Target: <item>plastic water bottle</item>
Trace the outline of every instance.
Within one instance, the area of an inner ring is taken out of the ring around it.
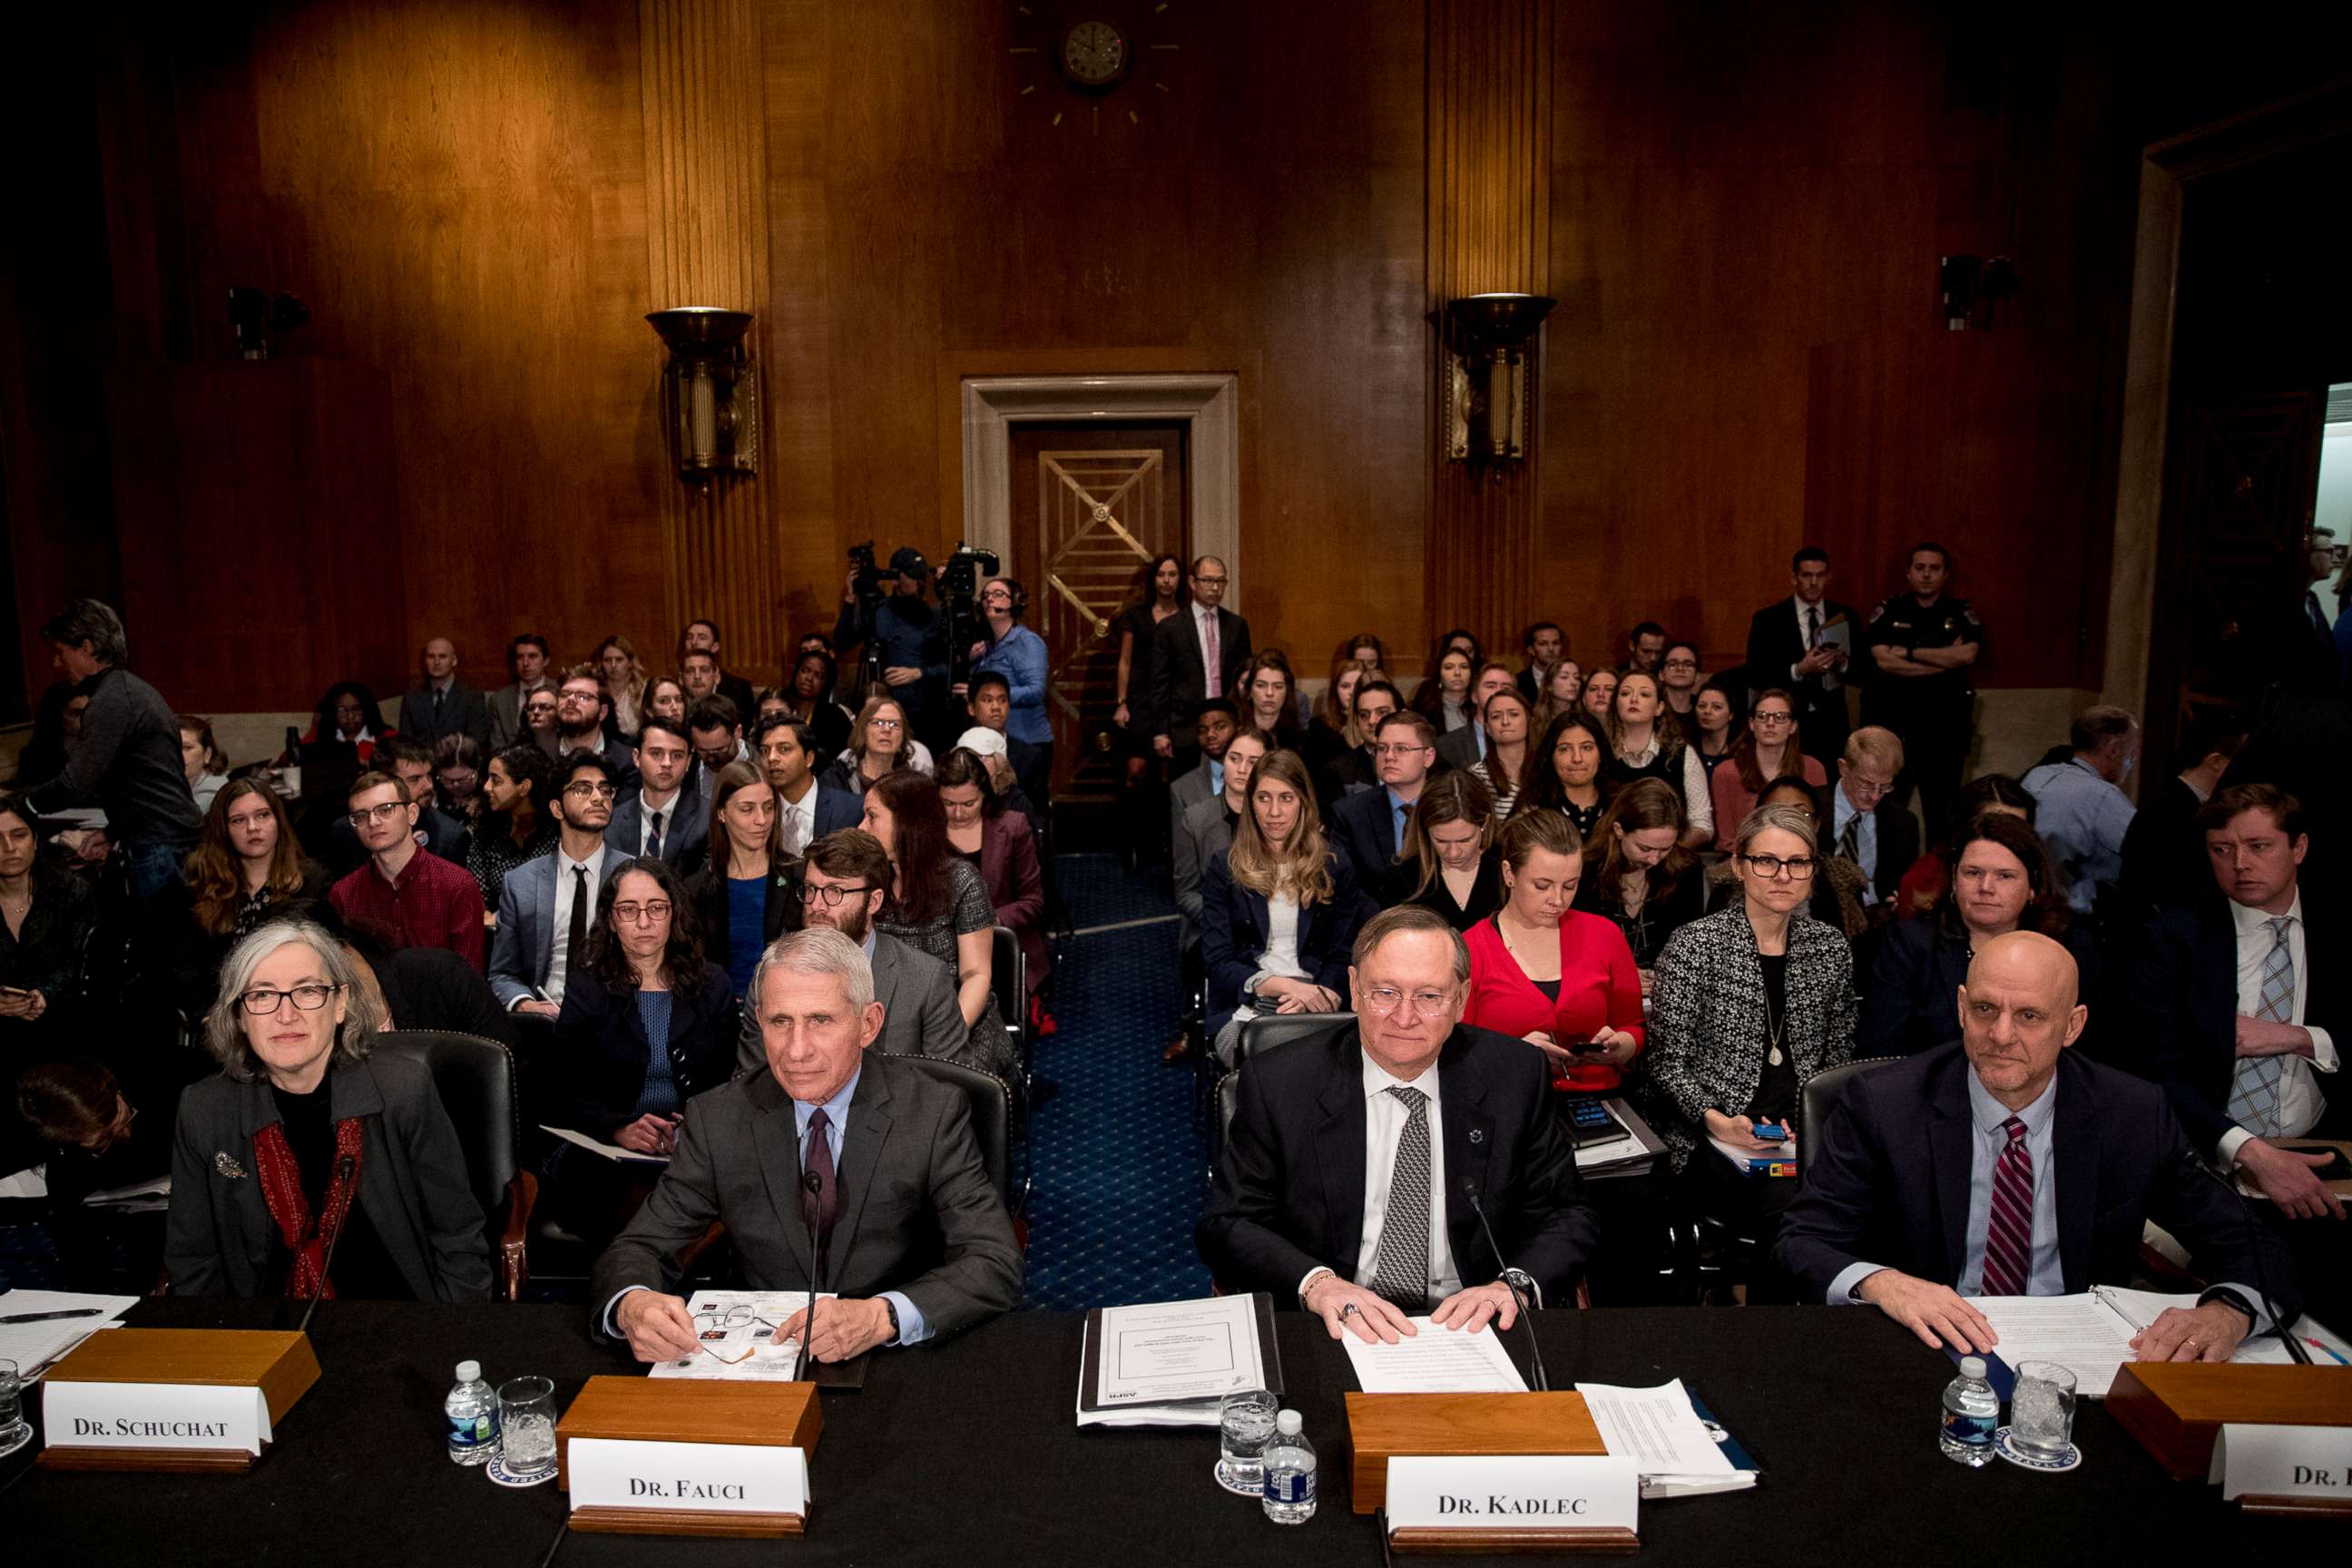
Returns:
[[[1264,1454],[1263,1509],[1267,1518],[1280,1524],[1301,1524],[1311,1519],[1316,1511],[1316,1451],[1303,1433],[1303,1419],[1297,1411],[1284,1409],[1277,1415],[1276,1435]]]
[[[2000,1405],[1986,1376],[1986,1363],[1978,1356],[1963,1357],[1958,1375],[1945,1388],[1942,1398],[1943,1412],[1939,1445],[1945,1458],[1978,1468],[1993,1459],[1993,1443]]]
[[[450,1459],[458,1465],[474,1466],[487,1463],[498,1450],[499,1421],[498,1404],[494,1390],[483,1380],[478,1361],[466,1360],[455,1368],[457,1383],[444,1404],[448,1425],[447,1444]]]

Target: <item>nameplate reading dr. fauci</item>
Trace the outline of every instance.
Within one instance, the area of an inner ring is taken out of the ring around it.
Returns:
[[[2221,1482],[2226,1501],[2248,1496],[2308,1497],[2352,1501],[2352,1427],[2241,1424],[2223,1424],[2216,1441],[2209,1480]]]
[[[1513,1530],[1636,1530],[1640,1473],[1634,1460],[1603,1457],[1527,1456],[1397,1457],[1390,1458],[1385,1508],[1390,1529]]]
[[[808,1501],[806,1451],[796,1447],[660,1442],[574,1437],[569,1441],[567,1463],[572,1506],[670,1510],[806,1515]]]
[[[241,1450],[257,1457],[273,1436],[265,1391],[252,1384],[205,1385],[129,1383],[69,1383],[52,1380],[44,1384],[44,1420],[48,1447]]]

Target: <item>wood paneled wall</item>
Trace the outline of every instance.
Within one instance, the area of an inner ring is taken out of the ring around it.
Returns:
[[[658,664],[686,614],[719,614],[739,668],[834,611],[847,543],[952,545],[959,430],[938,390],[955,373],[1154,363],[1245,374],[1240,595],[1259,632],[1315,668],[1342,634],[1372,626],[1404,650],[1458,620],[1508,646],[1530,613],[1568,621],[1580,657],[1611,657],[1630,621],[1654,616],[1733,658],[1751,608],[1783,592],[1788,552],[1812,537],[1836,552],[1843,596],[1874,601],[1915,535],[1945,535],[1994,627],[1992,684],[2094,686],[2136,174],[2131,62],[2104,29],[2035,17],[1995,29],[1927,3],[1459,0],[1097,0],[1137,42],[1135,76],[1097,106],[1055,82],[1043,54],[1057,6],[976,0],[551,0],[472,6],[431,0],[248,2],[60,18],[59,85],[11,110],[67,144],[45,184],[87,193],[58,208],[94,305],[68,330],[28,294],[25,247],[10,247],[0,363],[25,365],[26,398],[0,403],[11,450],[58,436],[8,479],[20,605],[91,585],[167,617],[184,567],[226,592],[218,541],[301,542],[268,607],[280,619],[368,631],[283,639],[272,658],[236,658],[236,639],[133,626],[203,702],[259,710],[302,706],[338,674],[395,688],[424,636],[452,632],[485,682],[512,632],[541,629],[575,657],[617,628]],[[1455,291],[1539,288],[1561,301],[1541,335],[1536,462],[1512,483],[1469,489],[1435,459],[1433,309]],[[687,291],[755,309],[766,418],[761,474],[698,509],[670,469],[657,413],[660,345],[640,318]],[[2013,256],[2026,282],[1990,336],[1944,334],[1936,317],[1936,259],[1949,250]],[[234,363],[222,301],[231,283],[294,291],[316,315],[286,345],[305,374]],[[238,479],[282,414],[310,445],[292,479]],[[185,419],[164,441],[135,420]]]

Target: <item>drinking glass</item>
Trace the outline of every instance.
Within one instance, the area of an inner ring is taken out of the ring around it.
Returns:
[[[555,1415],[552,1382],[545,1377],[527,1376],[508,1381],[499,1388],[501,1453],[505,1469],[519,1479],[536,1478],[554,1469],[556,1462]]]
[[[31,1428],[22,1416],[19,1367],[14,1360],[0,1359],[0,1455],[13,1452],[30,1437]]]
[[[2020,1363],[2011,1399],[2011,1444],[2021,1453],[2038,1458],[2063,1458],[2069,1451],[2077,1395],[2074,1373],[2057,1362],[2027,1361]]]
[[[1263,1456],[1276,1433],[1280,1401],[1274,1393],[1260,1388],[1228,1393],[1220,1402],[1220,1461],[1217,1467],[1217,1479],[1229,1489],[1255,1497],[1262,1493],[1264,1479]]]

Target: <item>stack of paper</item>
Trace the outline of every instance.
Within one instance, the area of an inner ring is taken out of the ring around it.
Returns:
[[[1273,1330],[1271,1299],[1261,1293],[1189,1301],[1099,1309],[1087,1316],[1076,1408],[1076,1425],[1120,1426],[1218,1426],[1220,1399],[1227,1394],[1252,1389],[1284,1390]]]
[[[2080,1398],[2104,1399],[2122,1365],[2137,1358],[2130,1341],[2168,1308],[2193,1309],[2198,1298],[2100,1286],[2086,1293],[2068,1296],[1974,1298],[1970,1301],[1990,1321],[1998,1339],[1989,1370],[1995,1390],[2006,1400],[2020,1362],[2034,1360],[2055,1362],[2074,1372]],[[2312,1350],[2313,1361],[2324,1364],[2352,1361],[2352,1346],[2305,1316],[2292,1330]],[[2231,1360],[2242,1363],[2284,1363],[2291,1358],[2275,1334],[2244,1343]]]
[[[45,1166],[36,1165],[0,1176],[0,1199],[40,1199],[47,1195]]]
[[[1610,1456],[1636,1460],[1641,1473],[1641,1495],[1644,1500],[1746,1489],[1756,1485],[1759,1468],[1711,1415],[1705,1415],[1678,1379],[1654,1388],[1631,1388],[1583,1383],[1579,1385]]]
[[[1417,1333],[1393,1344],[1363,1342],[1350,1332],[1341,1340],[1365,1394],[1419,1393],[1526,1393],[1528,1387],[1491,1324],[1475,1332],[1436,1326],[1430,1316],[1411,1318]]]
[[[59,1311],[92,1311],[94,1315],[25,1323],[0,1322],[0,1358],[16,1362],[25,1383],[36,1381],[56,1362],[94,1331],[119,1326],[120,1316],[137,1304],[137,1297],[68,1293],[19,1289],[0,1293],[0,1319]]]
[[[659,1378],[789,1382],[795,1378],[800,1349],[798,1341],[780,1337],[778,1331],[808,1303],[807,1292],[705,1290],[697,1292],[688,1302],[703,1348],[684,1360],[654,1363],[647,1375]],[[835,1300],[834,1292],[824,1292],[819,1300]]]

